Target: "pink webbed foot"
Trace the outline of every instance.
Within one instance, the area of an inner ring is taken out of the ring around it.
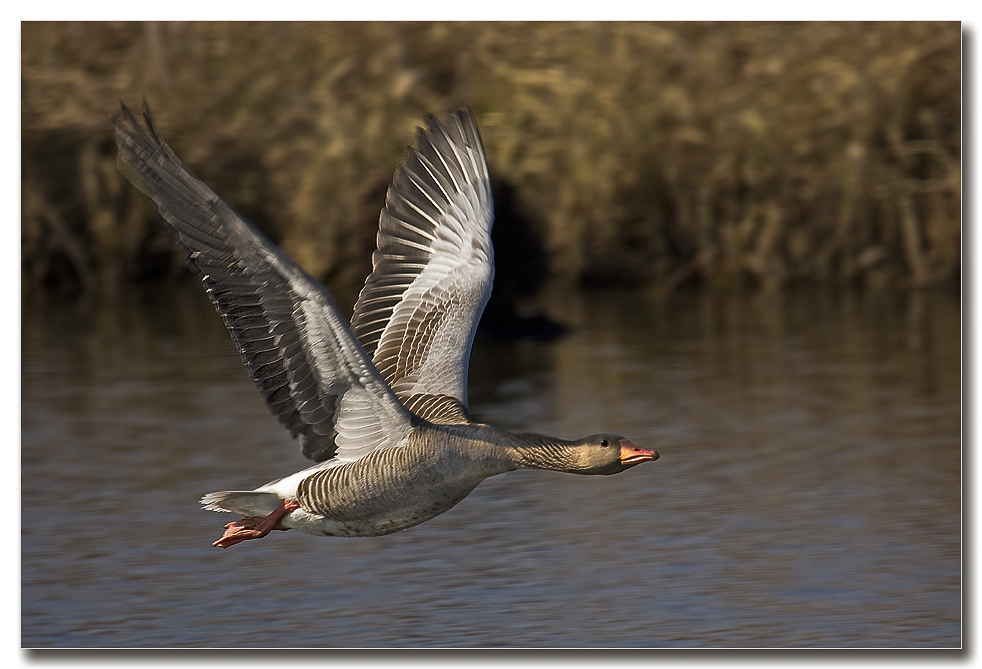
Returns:
[[[212,544],[215,547],[226,548],[246,540],[262,538],[274,530],[285,531],[289,529],[278,525],[279,521],[287,514],[299,508],[299,504],[292,500],[283,500],[267,517],[247,517],[237,521],[231,522],[225,525],[226,531],[220,539]]]

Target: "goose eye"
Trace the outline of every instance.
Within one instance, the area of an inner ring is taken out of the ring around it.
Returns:
[[[609,441],[606,439],[601,439],[600,444],[603,447],[608,447],[609,445]]]

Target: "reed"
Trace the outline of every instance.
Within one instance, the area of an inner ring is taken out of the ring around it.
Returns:
[[[520,208],[546,246],[553,279],[581,285],[645,284],[668,289],[684,283],[780,285],[805,282],[891,286],[957,285],[960,274],[960,24],[959,23],[269,23],[23,23],[22,31],[22,269],[25,285],[93,291],[149,276],[178,276],[179,255],[149,206],[117,173],[109,115],[121,98],[133,107],[145,93],[171,145],[200,177],[278,241],[311,272],[340,285],[354,285],[365,276],[386,184],[425,112],[444,113],[463,103],[476,108],[493,175],[510,183]]]

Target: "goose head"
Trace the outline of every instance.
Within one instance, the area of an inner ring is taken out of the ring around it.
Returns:
[[[660,454],[656,451],[640,447],[623,436],[610,434],[597,434],[573,441],[554,443],[540,443],[521,450],[523,466],[528,467],[555,470],[579,474],[597,474],[606,475],[618,473],[641,463],[658,459]]]
[[[601,434],[590,436],[574,442],[575,458],[577,468],[569,471],[573,473],[592,474],[611,474],[618,473],[643,462],[656,460],[660,457],[657,451],[639,447],[626,438],[618,435]]]

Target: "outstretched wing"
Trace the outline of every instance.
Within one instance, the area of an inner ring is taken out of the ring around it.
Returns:
[[[397,445],[409,432],[415,419],[397,399],[352,333],[327,290],[185,168],[164,141],[143,101],[144,129],[124,105],[115,125],[120,170],[143,192],[152,199],[189,254],[190,261],[202,273],[205,289],[223,318],[256,383],[273,413],[301,444],[304,454],[315,461],[356,459],[378,448]]]
[[[492,288],[493,260],[490,237],[493,209],[488,171],[474,116],[469,110],[461,110],[442,120],[431,118],[426,128],[418,130],[416,147],[409,149],[403,164],[397,169],[379,220],[378,247],[373,256],[373,271],[366,281],[354,309],[351,327],[396,395],[413,413],[433,423],[467,423],[467,367],[475,330]]]

